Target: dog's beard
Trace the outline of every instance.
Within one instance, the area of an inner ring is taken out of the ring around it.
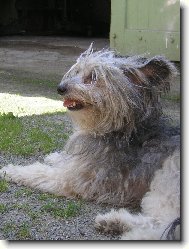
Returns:
[[[99,125],[101,118],[100,112],[95,109],[95,107],[91,105],[87,105],[76,111],[75,109],[73,112],[74,107],[68,108],[68,113],[71,118],[73,123],[77,129],[86,131],[98,133],[100,130],[96,128],[99,127],[100,129]]]

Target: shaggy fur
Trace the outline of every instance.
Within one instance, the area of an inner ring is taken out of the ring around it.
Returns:
[[[43,191],[70,197],[81,197],[88,200],[93,200],[135,209],[139,207],[143,197],[153,184],[162,185],[161,179],[154,176],[155,172],[162,167],[163,163],[167,157],[173,154],[175,150],[179,150],[179,137],[178,132],[168,126],[161,117],[161,106],[159,100],[161,93],[169,91],[169,82],[176,72],[174,65],[159,55],[149,59],[138,56],[126,57],[117,56],[114,51],[106,50],[94,52],[91,45],[88,50],[81,54],[77,61],[65,75],[58,87],[59,92],[74,124],[75,131],[68,141],[62,153],[54,153],[45,158],[45,164],[37,162],[26,167],[9,165],[0,170],[0,175],[17,183],[36,188]],[[162,192],[162,196],[152,197],[150,210],[154,209],[154,214],[150,211],[147,215],[156,216],[156,201],[168,199],[168,193],[173,184],[171,179],[172,175],[168,173],[166,177],[168,184]],[[114,214],[122,224],[122,213],[128,214],[127,211],[120,211]],[[150,196],[146,196],[142,202],[142,206],[150,205],[150,201],[146,204],[145,200],[150,200]],[[139,216],[143,220],[147,219],[146,214]],[[150,236],[156,239],[160,238],[160,232],[156,237]],[[133,235],[133,239],[141,237]],[[167,222],[162,221],[166,227]],[[169,215],[174,219],[175,215]]]
[[[121,239],[126,240],[155,240],[159,239],[178,240],[180,239],[180,223],[177,218],[180,216],[180,160],[180,155],[177,150],[173,155],[166,160],[163,165],[163,168],[156,171],[154,178],[151,183],[150,191],[146,193],[142,200],[141,206],[142,208],[142,213],[134,214],[125,209],[121,209],[117,211],[113,210],[111,212],[104,215],[97,215],[95,222],[95,227],[106,232],[114,232],[123,233]],[[171,228],[171,223],[175,220],[177,221],[173,229],[171,236],[169,232]]]

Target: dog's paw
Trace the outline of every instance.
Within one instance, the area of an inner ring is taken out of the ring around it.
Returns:
[[[124,230],[128,230],[124,227],[124,225],[121,221],[119,215],[116,214],[118,214],[117,211],[113,210],[112,211],[104,215],[98,214],[95,220],[95,228],[102,232],[106,233],[117,234],[121,234]]]

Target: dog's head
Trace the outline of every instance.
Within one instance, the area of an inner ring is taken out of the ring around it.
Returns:
[[[170,78],[176,71],[174,65],[161,56],[157,56],[150,59],[143,58],[140,56],[124,57],[116,56],[115,52],[110,50],[101,50],[94,53],[91,45],[88,50],[81,54],[77,61],[64,76],[58,87],[58,93],[62,95],[64,103],[74,121],[80,129],[88,130],[102,135],[113,131],[126,130],[129,136],[133,130],[137,128],[139,123],[146,118],[157,112],[157,117],[159,110],[159,96],[162,92],[166,92],[169,88],[169,82]]]

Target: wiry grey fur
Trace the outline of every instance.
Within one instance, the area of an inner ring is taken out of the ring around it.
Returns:
[[[161,106],[159,100],[161,94],[168,91],[170,82],[176,71],[174,65],[161,56],[156,56],[150,59],[139,56],[125,57],[117,56],[113,50],[102,50],[94,53],[91,45],[88,50],[81,54],[77,61],[64,76],[57,90],[63,97],[64,105],[68,107],[70,116],[73,121],[75,130],[61,154],[53,153],[45,159],[45,164],[36,163],[25,167],[14,166],[10,165],[0,170],[1,175],[5,173],[7,178],[19,183],[63,196],[80,196],[85,199],[111,203],[115,205],[126,206],[133,208],[138,208],[143,196],[149,189],[155,171],[162,167],[162,162],[179,147],[179,136],[175,130],[166,128],[163,120],[159,121],[161,114]]]

